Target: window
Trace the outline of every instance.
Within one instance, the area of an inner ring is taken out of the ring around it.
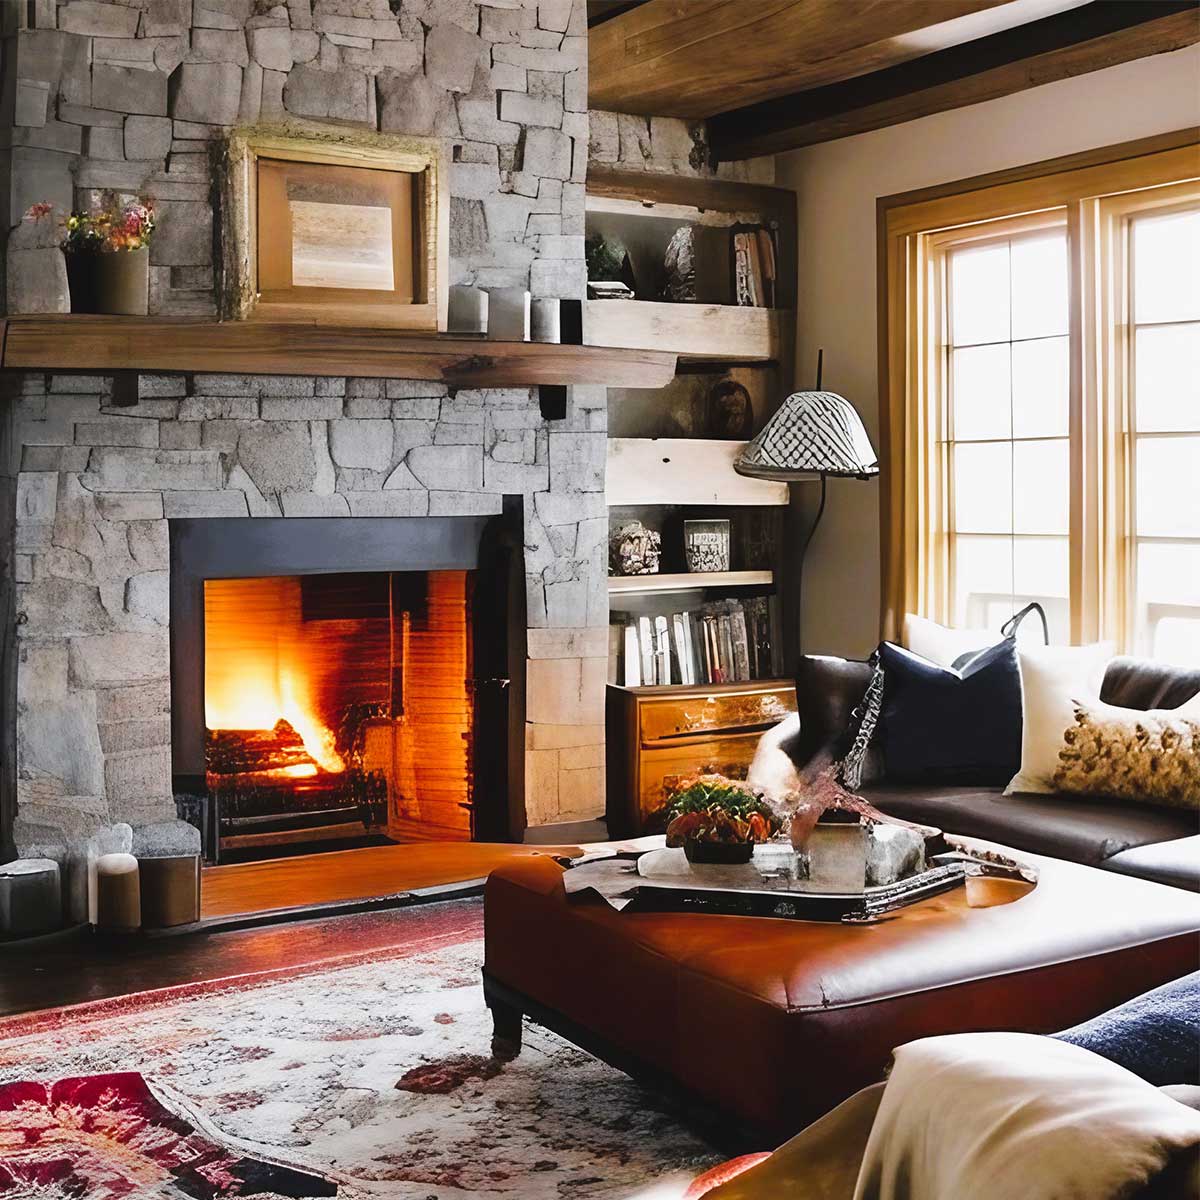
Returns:
[[[1009,174],[1002,183],[961,184],[881,201],[882,320],[887,336],[882,372],[884,637],[897,637],[905,611],[951,623],[994,628],[1032,599],[1046,609],[1053,642],[1114,641],[1122,651],[1200,665],[1200,151],[1192,132],[1086,154]]]
[[[1130,282],[1130,321],[1131,439],[1130,454],[1133,465],[1133,549],[1134,595],[1132,640],[1134,652],[1200,666],[1200,208],[1200,204],[1180,211],[1134,217],[1129,221]]]
[[[1045,607],[1055,641],[1069,638],[1069,416],[1068,265],[1065,227],[1059,227],[954,247],[946,256],[945,271],[948,296],[943,344],[946,411],[940,414],[948,474],[947,540],[954,625],[997,628],[1016,610],[1035,599]]]

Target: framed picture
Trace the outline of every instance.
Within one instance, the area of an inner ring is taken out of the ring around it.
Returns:
[[[356,132],[288,129],[235,130],[228,141],[222,200],[222,311],[227,319],[375,326],[426,331],[445,330],[448,290],[447,174],[437,141]]]

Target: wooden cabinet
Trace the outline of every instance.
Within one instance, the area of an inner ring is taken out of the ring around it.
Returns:
[[[777,680],[713,685],[627,688],[609,685],[607,692],[607,814],[610,837],[628,837],[655,830],[646,828],[651,817],[665,803],[665,787],[676,777],[701,772],[721,773],[738,779],[745,776],[761,734],[797,709],[793,682]]]

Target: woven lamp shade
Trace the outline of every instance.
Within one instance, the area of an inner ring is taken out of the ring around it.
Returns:
[[[803,391],[790,395],[765,427],[745,448],[734,464],[737,473],[760,478],[790,480],[802,475],[813,474],[866,478],[879,473],[877,457],[859,415],[849,401],[835,393],[823,391]]]

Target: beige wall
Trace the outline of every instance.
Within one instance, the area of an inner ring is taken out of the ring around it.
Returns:
[[[799,278],[798,385],[810,387],[818,347],[825,347],[825,387],[843,394],[857,406],[878,448],[875,198],[1198,124],[1200,120],[1200,47],[1195,46],[901,125],[792,152],[777,158],[777,182],[799,193]],[[803,639],[806,651],[864,656],[878,640],[879,588],[879,483],[831,480],[826,514],[805,560]]]

